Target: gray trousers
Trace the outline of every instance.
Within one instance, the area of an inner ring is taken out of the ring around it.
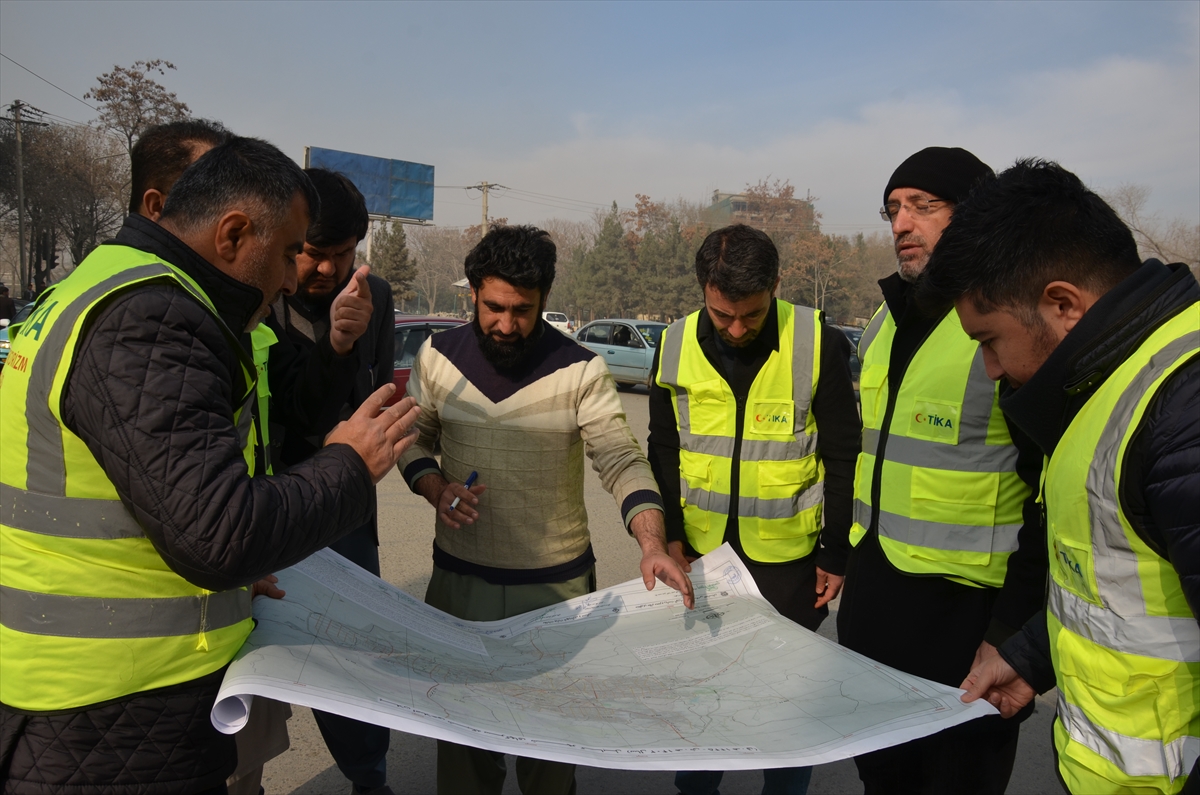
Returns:
[[[476,576],[451,573],[435,566],[425,598],[426,603],[461,619],[484,621],[498,620],[545,607],[593,592],[596,586],[594,567],[586,574],[562,583],[511,585],[493,585]],[[500,795],[507,773],[506,763],[503,754],[438,740],[437,773],[437,790],[440,795]],[[523,795],[576,795],[575,765],[518,757],[516,764],[518,784]]]

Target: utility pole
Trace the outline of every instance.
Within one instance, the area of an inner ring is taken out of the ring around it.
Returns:
[[[495,183],[490,183],[485,180],[474,186],[468,186],[472,189],[479,189],[482,193],[482,219],[481,224],[483,237],[489,232],[488,210],[488,198],[489,190],[493,188],[504,188],[506,187]]]
[[[17,209],[18,229],[19,266],[22,282],[17,292],[18,296],[23,297],[29,281],[29,276],[27,272],[25,241],[23,167],[21,117],[21,112],[25,105],[19,99],[11,104],[15,129],[16,155],[16,179],[18,199]]]

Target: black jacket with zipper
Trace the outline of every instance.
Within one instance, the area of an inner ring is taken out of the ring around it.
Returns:
[[[80,338],[62,400],[63,423],[84,441],[164,561],[181,577],[205,589],[223,590],[244,586],[297,562],[369,520],[374,508],[372,479],[361,457],[347,445],[329,445],[303,463],[272,477],[249,477],[232,414],[245,388],[241,360],[215,317],[186,291],[166,283],[152,283],[121,290],[95,309]],[[237,764],[234,737],[217,733],[208,717],[223,675],[223,669],[192,681],[78,709],[32,713],[0,705],[0,773],[5,793],[179,793],[220,786]],[[244,330],[262,302],[262,293],[222,273],[161,227],[139,216],[130,216],[114,242],[154,254],[187,273],[207,293],[228,329]],[[89,663],[103,676],[104,660]]]

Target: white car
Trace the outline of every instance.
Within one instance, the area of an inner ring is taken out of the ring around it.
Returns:
[[[574,327],[572,322],[564,313],[547,311],[542,313],[543,319],[550,325],[569,335],[573,333]]]

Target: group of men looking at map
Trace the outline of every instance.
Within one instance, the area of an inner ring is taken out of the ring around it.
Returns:
[[[541,320],[555,278],[556,246],[542,229],[502,225],[485,234],[463,263],[475,310],[472,323],[432,336],[417,353],[406,397],[390,407],[393,306],[389,286],[353,263],[368,220],[361,194],[344,175],[301,169],[268,142],[183,126],[146,132],[141,154],[158,167],[153,178],[138,179],[125,228],[49,292],[16,331],[0,394],[1,482],[0,765],[6,792],[256,792],[263,761],[286,747],[286,705],[260,704],[235,744],[207,720],[222,674],[252,629],[251,593],[283,597],[270,575],[328,546],[378,575],[375,486],[394,466],[436,512],[429,604],[467,621],[504,619],[596,590],[595,561],[583,496],[587,457],[642,552],[640,575],[649,590],[660,580],[694,605],[689,569],[698,556],[730,543],[776,611],[815,631],[840,591],[839,642],[878,662],[983,696],[1002,713],[855,759],[867,793],[1004,792],[1034,692],[1060,688],[1054,744],[1064,785],[1072,792],[1173,792],[1200,787],[1200,533],[1194,513],[1200,482],[1200,289],[1187,267],[1140,261],[1130,232],[1103,201],[1057,164],[1024,160],[998,175],[964,149],[928,148],[903,161],[886,184],[881,215],[891,224],[900,272],[882,281],[884,301],[862,337],[861,413],[855,402],[846,337],[817,310],[778,300],[779,255],[767,234],[740,224],[711,232],[695,256],[704,304],[662,333],[651,387],[649,455],[639,448],[604,360]],[[387,793],[388,729],[322,713],[320,730],[354,792]],[[500,793],[506,776],[503,754],[438,741],[438,792]],[[515,768],[522,793],[575,793],[574,765],[521,758]],[[764,793],[806,793],[812,768],[764,770]],[[674,782],[684,795],[716,795],[720,771],[683,771]]]

